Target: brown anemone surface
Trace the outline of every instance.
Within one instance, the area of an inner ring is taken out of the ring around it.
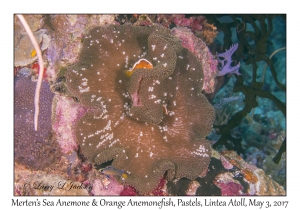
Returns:
[[[167,179],[186,177],[193,179],[205,171],[210,161],[211,151],[209,143],[205,138],[210,131],[215,117],[214,109],[201,92],[203,84],[203,74],[201,64],[189,51],[181,46],[181,41],[171,35],[169,29],[154,25],[150,27],[126,25],[113,25],[94,28],[84,39],[83,45],[78,62],[68,67],[66,80],[69,90],[84,106],[88,108],[88,112],[78,121],[76,128],[76,137],[84,155],[94,163],[99,164],[112,160],[112,166],[127,173],[127,177],[121,181],[134,187],[141,193],[147,193],[154,189],[165,174]],[[151,63],[153,68],[132,68],[140,59],[144,59],[146,63]]]

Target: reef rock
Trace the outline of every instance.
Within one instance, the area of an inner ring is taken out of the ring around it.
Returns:
[[[73,127],[75,126],[77,120],[82,117],[85,112],[85,109],[77,103],[73,101],[73,100],[66,97],[58,95],[54,97],[54,103],[53,101],[54,109],[52,110],[55,110],[53,114],[53,129],[55,132],[57,137],[57,141],[60,146],[63,153],[70,153],[70,152],[78,150],[78,146],[75,140],[75,135]]]
[[[253,165],[247,163],[239,156],[233,151],[224,151],[220,154],[234,166],[238,169],[234,174],[236,175],[231,175],[232,180],[229,180],[227,175],[222,174],[218,175],[215,179],[215,183],[221,190],[223,195],[242,195],[241,192],[244,188],[244,194],[247,195],[286,195],[285,189],[275,181],[262,170]],[[239,181],[244,185],[244,187],[232,178],[242,177],[243,182]]]
[[[33,63],[36,59],[37,61],[37,56],[34,48],[28,35],[27,34],[18,36],[17,32],[15,32],[15,49],[14,60],[14,64],[16,67],[21,66],[26,66]],[[48,35],[46,33],[46,29],[42,29],[33,33],[37,41],[41,46],[41,50],[43,51],[45,50],[49,47],[50,43],[50,39]]]
[[[110,179],[106,178],[102,179],[96,179],[93,183],[93,188],[91,192],[94,195],[100,195],[104,196],[113,195],[120,195],[124,187],[123,185],[120,185],[114,177],[110,177]]]
[[[181,41],[172,35],[168,29],[155,25],[150,27],[126,25],[112,25],[94,28],[85,36],[78,62],[68,67],[66,78],[66,84],[70,91],[88,111],[78,122],[76,128],[76,139],[85,157],[96,164],[100,164],[112,160],[112,166],[126,172],[128,178],[122,178],[121,181],[136,188],[139,193],[143,194],[148,193],[156,187],[165,173],[167,180],[184,177],[194,179],[200,174],[206,171],[210,161],[211,151],[210,144],[205,138],[211,130],[215,115],[214,109],[201,92],[204,78],[201,62],[190,52],[181,46]]]

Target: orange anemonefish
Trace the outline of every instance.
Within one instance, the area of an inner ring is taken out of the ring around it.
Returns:
[[[142,58],[143,59],[138,60],[133,66],[131,70],[126,70],[125,72],[126,76],[130,77],[134,71],[135,70],[140,68],[149,69],[153,68],[153,66],[151,62],[146,59]]]

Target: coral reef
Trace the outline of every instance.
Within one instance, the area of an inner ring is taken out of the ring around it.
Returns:
[[[214,195],[232,196],[251,195],[285,195],[286,193],[282,186],[281,186],[269,176],[265,174],[263,170],[258,168],[257,167],[246,162],[233,151],[228,151],[226,150],[220,153],[212,149],[212,157],[208,169],[208,171],[205,177],[199,177],[194,180],[195,181],[183,178],[175,181],[177,183],[169,182],[168,184],[169,194],[174,195],[199,195],[203,196]]]
[[[243,139],[242,141],[242,145],[245,149],[243,156],[246,161],[260,168],[265,170],[266,174],[272,176],[273,180],[284,186],[286,182],[285,167],[286,169],[286,155],[283,151],[281,146],[285,144],[286,135],[284,129],[280,124],[284,124],[285,123],[276,123],[273,121],[275,117],[274,115],[270,118],[262,114],[254,114],[253,117],[250,113],[237,129],[234,130],[236,136]]]
[[[194,180],[183,178],[168,182],[167,185],[169,195],[194,195],[209,196],[214,195],[218,196],[223,195],[223,196],[260,195],[285,195],[286,193],[284,189],[269,176],[265,174],[263,170],[256,167],[246,162],[233,151],[223,151],[222,154],[212,149],[212,156],[206,176],[200,176]]]
[[[39,65],[36,61],[36,53],[23,27],[16,15],[14,23],[15,64],[14,167],[14,195],[123,195],[127,196],[150,195],[164,196],[169,195],[230,195],[285,195],[287,162],[286,155],[285,90],[286,86],[285,45],[285,15],[165,15],[161,14],[139,15],[36,15],[23,15],[43,49],[44,73],[41,96],[41,122],[37,133],[33,128],[33,97]],[[206,111],[209,105],[201,92],[214,104],[216,119],[207,142],[205,137],[211,129],[213,114]],[[205,156],[200,145],[204,146],[209,157],[200,157]],[[78,189],[67,190],[73,183]],[[65,183],[64,189],[59,189],[59,183]],[[209,121],[206,125],[202,119]]]
[[[169,28],[170,27],[175,24],[178,27],[185,27],[191,29],[195,35],[204,41],[208,45],[212,43],[216,37],[218,32],[216,27],[212,24],[207,23],[206,17],[199,15],[201,16],[194,16],[186,17],[186,15],[180,14],[170,15],[166,15],[160,14],[162,15],[158,15],[157,14],[156,21]]]
[[[208,22],[215,24],[218,29],[223,32],[223,36],[220,41],[224,43],[224,48],[227,49],[234,43],[240,44],[233,55],[231,50],[236,49],[235,44],[228,53],[227,58],[232,54],[232,60],[240,60],[240,75],[234,74],[226,81],[234,83],[229,89],[224,87],[224,92],[230,91],[244,95],[244,107],[233,115],[226,124],[220,125],[215,125],[214,128],[217,129],[217,134],[221,136],[213,146],[214,149],[224,146],[230,150],[234,150],[239,154],[245,154],[245,147],[241,144],[248,137],[244,129],[237,128],[246,119],[254,117],[254,113],[261,115],[265,112],[269,115],[267,118],[272,119],[275,115],[269,110],[275,110],[281,114],[279,122],[285,122],[286,109],[285,98],[286,86],[285,75],[285,56],[282,56],[282,63],[280,68],[276,69],[274,63],[267,55],[268,51],[274,52],[273,45],[279,40],[273,36],[284,36],[285,32],[285,28],[274,28],[274,21],[277,17],[283,23],[285,18],[281,19],[281,16],[273,15],[212,15],[207,17]],[[263,70],[266,63],[270,72],[269,72],[267,85]],[[286,150],[282,142],[282,149],[277,152],[276,160],[280,159],[281,155]],[[253,141],[261,147],[264,142]],[[267,100],[269,104],[261,103],[261,99]],[[286,125],[282,125],[283,128],[278,128],[276,132],[280,132]],[[281,40],[280,45],[285,44],[285,40]],[[247,126],[248,128],[252,125],[248,122]],[[267,127],[273,125],[270,122]],[[230,65],[228,61],[226,65]],[[248,113],[251,113],[249,118]],[[279,78],[282,78],[281,82]],[[260,136],[262,133],[258,133]]]
[[[240,173],[243,177],[243,181],[245,181],[249,187],[245,193],[251,195],[286,195],[286,193],[282,186],[281,186],[267,175],[265,173],[262,169],[260,169],[253,165],[246,163],[242,158],[232,151],[225,151],[220,154],[223,156],[233,165],[238,168]],[[217,179],[218,187],[219,187],[227,192],[228,189],[232,189],[234,192],[238,192],[243,189],[235,185],[229,184],[232,186],[227,186],[228,181],[225,179]],[[224,185],[220,185],[221,181]],[[231,183],[233,182],[228,182]]]
[[[224,172],[226,173],[222,173],[217,176],[216,177],[214,181],[215,185],[219,187],[221,190],[222,197],[223,196],[231,196],[244,195],[243,193],[244,187],[237,181],[239,180],[235,180],[233,174],[228,172]]]
[[[25,77],[17,77],[15,80],[14,111],[14,149],[15,161],[23,164],[30,168],[39,169],[46,167],[54,163],[56,158],[60,156],[60,151],[55,139],[52,138],[52,131],[51,116],[52,102],[54,95],[50,90],[48,84],[43,81],[41,89],[42,92],[40,104],[40,117],[39,122],[40,128],[38,131],[34,131],[33,121],[34,111],[34,106],[33,102],[36,83]]]
[[[78,62],[68,67],[66,78],[66,83],[70,91],[88,111],[77,124],[76,137],[84,155],[97,165],[113,159],[112,166],[128,172],[128,178],[121,181],[134,187],[141,193],[147,193],[155,188],[166,171],[168,179],[186,177],[193,179],[206,170],[210,160],[210,145],[204,138],[210,132],[214,117],[214,110],[202,93],[203,75],[200,62],[186,49],[181,47],[180,41],[171,35],[170,31],[157,25],[151,27],[135,26],[126,24],[121,26],[112,25],[105,27],[95,27],[85,38]],[[143,64],[151,64],[147,69]]]
[[[15,25],[14,36],[15,40],[14,41],[15,45],[14,58],[14,66],[18,67],[19,66],[26,66],[33,63],[37,58],[37,54],[35,49],[31,42],[29,37],[24,30],[23,26],[21,24],[18,19],[15,19]],[[42,29],[38,30],[41,25],[38,16],[32,16],[29,18],[27,17],[29,24],[32,28],[31,29],[37,41],[41,46],[41,50],[43,51],[47,49],[49,47],[50,43],[50,37],[46,34],[48,30]]]

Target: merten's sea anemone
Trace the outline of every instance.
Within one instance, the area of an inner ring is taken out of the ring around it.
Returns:
[[[157,25],[147,26],[113,25],[94,28],[85,37],[79,59],[76,63],[68,67],[66,79],[67,86],[71,92],[88,111],[78,122],[76,126],[76,139],[84,154],[88,159],[96,164],[100,164],[112,160],[112,166],[125,172],[127,176],[121,181],[134,187],[141,193],[147,193],[154,189],[166,172],[166,179],[186,177],[194,179],[201,174],[205,173],[210,162],[211,152],[210,144],[205,138],[211,130],[215,115],[214,110],[206,98],[201,92],[203,84],[203,72],[201,62],[190,52],[181,46],[181,41],[170,33],[170,30]]]

